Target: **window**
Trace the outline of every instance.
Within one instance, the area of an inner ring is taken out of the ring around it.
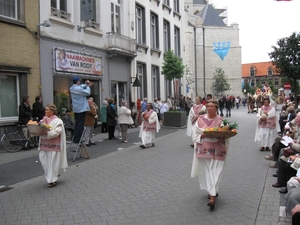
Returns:
[[[62,11],[67,12],[67,0],[51,0],[51,7]]]
[[[174,29],[174,51],[175,55],[180,56],[180,29],[176,27]]]
[[[141,6],[136,6],[136,39],[138,44],[145,44],[145,29],[144,31],[145,23],[145,12],[144,8],[140,7]]]
[[[251,79],[250,82],[250,87],[255,87],[254,79]]]
[[[174,7],[174,12],[180,13],[179,8],[179,0],[174,0],[173,5],[174,3],[173,9]]]
[[[279,85],[279,79],[277,78],[275,78],[274,83],[275,85]]]
[[[121,9],[120,0],[116,1],[111,2],[111,31],[119,34],[121,33],[120,28],[120,13]]]
[[[86,25],[92,27],[99,26],[99,24],[95,22],[97,22],[96,10],[97,8],[97,1],[95,0],[83,0],[81,1],[80,2],[80,16],[81,20],[79,21],[86,21]]]
[[[272,76],[273,74],[273,68],[272,67],[268,67],[268,76]]]
[[[7,120],[8,117],[15,117],[16,121],[17,120],[18,114],[18,105],[20,104],[18,98],[19,95],[18,90],[18,86],[19,81],[18,80],[18,76],[14,74],[0,74],[0,120]]]
[[[163,3],[169,6],[170,4],[169,0],[164,0]]]
[[[24,20],[24,1],[18,0],[0,0],[0,17],[2,17],[23,22]]]
[[[164,47],[163,47],[164,52],[167,52],[170,48],[170,26],[169,22],[165,21],[163,23],[163,41]]]
[[[152,70],[151,74],[152,78],[152,99],[160,97],[159,96],[159,68],[155,66],[152,66]]]
[[[51,15],[54,16],[70,21],[70,17],[71,15],[72,14],[68,13],[67,0],[51,0]]]
[[[256,76],[256,68],[253,66],[251,66],[250,69],[250,76],[252,77]]]
[[[138,92],[137,97],[140,99],[144,99],[142,98],[147,97],[146,95],[147,91],[147,87],[145,86],[145,82],[144,77],[146,77],[145,70],[146,72],[145,64],[137,64],[137,72],[138,78],[140,81],[141,85],[140,87],[136,87],[138,88]]]
[[[156,15],[152,13],[151,12],[150,19],[151,26],[150,29],[150,33],[151,37],[150,35],[151,43],[151,48],[155,49],[159,49],[159,34],[158,23],[158,19],[157,15]]]

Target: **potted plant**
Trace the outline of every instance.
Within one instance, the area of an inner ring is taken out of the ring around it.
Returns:
[[[170,50],[169,49],[166,53],[163,64],[161,73],[164,74],[166,79],[169,80],[173,81],[173,90],[178,90],[175,86],[175,79],[181,79],[183,76],[185,67],[182,62],[182,59],[175,55],[174,51]],[[164,125],[167,126],[181,127],[186,126],[186,112],[182,111],[178,111],[176,110],[176,106],[173,106],[173,110],[168,112],[164,112]],[[175,93],[175,105],[178,101],[178,93]]]

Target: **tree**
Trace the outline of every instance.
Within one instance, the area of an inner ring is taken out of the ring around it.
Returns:
[[[175,79],[181,79],[183,76],[185,67],[182,62],[182,61],[183,60],[176,56],[173,50],[168,50],[166,53],[163,64],[161,73],[164,74],[166,79],[169,80],[173,81],[173,85],[174,91],[176,90],[175,85]],[[175,93],[175,100],[177,104],[177,101],[178,93]]]
[[[290,37],[286,37],[278,40],[277,43],[278,46],[272,46],[273,50],[269,55],[269,56],[272,61],[273,65],[275,65],[276,72],[280,74],[282,77],[287,79],[291,83],[293,92],[294,92],[295,96],[296,105],[298,105],[298,90],[299,84],[298,82],[300,78],[300,34],[294,33]]]
[[[227,75],[226,77],[225,73],[222,68],[216,68],[214,74],[213,78],[214,82],[212,84],[211,89],[213,93],[214,93],[217,97],[219,93],[223,94],[226,91],[231,90],[231,87],[229,83],[228,84]]]

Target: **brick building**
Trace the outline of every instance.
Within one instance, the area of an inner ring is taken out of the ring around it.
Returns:
[[[1,53],[0,62],[0,133],[2,133],[6,125],[12,124],[18,120],[18,107],[23,95],[29,95],[31,100],[30,102],[31,106],[36,96],[40,94],[40,66],[39,43],[39,30],[37,25],[39,24],[39,4],[35,1],[31,0],[29,1],[12,1],[8,4],[5,0],[0,2],[0,49]]]

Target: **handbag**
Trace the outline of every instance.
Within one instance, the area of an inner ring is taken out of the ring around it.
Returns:
[[[286,157],[288,157],[294,154],[294,151],[292,149],[288,148],[287,148],[283,150],[283,155]]]

